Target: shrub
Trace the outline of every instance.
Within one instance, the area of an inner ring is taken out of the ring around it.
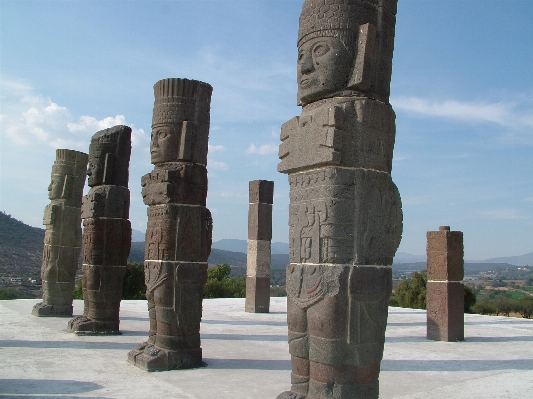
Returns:
[[[146,299],[146,289],[144,271],[144,267],[143,263],[137,262],[128,262],[124,279],[123,286],[122,295],[122,299],[133,300],[139,300]]]
[[[7,289],[0,289],[0,300],[8,300],[17,299],[17,296],[15,292],[10,288],[5,288]]]
[[[230,277],[231,267],[228,263],[216,265],[215,268],[208,269],[208,278],[204,288],[203,298],[244,298],[246,295],[246,279],[243,277]]]

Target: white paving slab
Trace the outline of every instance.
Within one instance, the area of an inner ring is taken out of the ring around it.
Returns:
[[[209,366],[201,369],[148,373],[126,363],[128,350],[146,339],[149,324],[145,301],[121,301],[121,329],[124,333],[119,336],[78,336],[64,332],[69,318],[39,318],[31,315],[31,308],[38,300],[0,301],[0,398],[144,398],[231,399],[240,398],[273,399],[282,391],[290,388],[290,357],[288,353],[285,298],[271,298],[271,314],[252,314],[244,312],[244,299],[205,299],[201,329],[204,360]],[[473,315],[465,315],[465,342],[451,343],[427,341],[424,310],[390,308],[384,356],[380,378],[380,398],[460,399],[493,398],[533,398],[533,320]],[[83,301],[75,301],[75,315],[83,312]]]

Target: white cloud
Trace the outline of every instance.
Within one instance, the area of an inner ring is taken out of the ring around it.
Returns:
[[[246,153],[250,154],[254,154],[265,155],[273,153],[277,153],[279,145],[277,144],[264,144],[258,147],[257,147],[252,143],[246,151]]]
[[[222,152],[226,150],[227,149],[225,146],[221,145],[214,145],[208,144],[208,151],[209,153],[218,152]]]
[[[479,215],[489,219],[502,220],[510,220],[527,219],[527,217],[516,212],[516,210],[510,209],[498,209],[494,210],[486,210],[478,211]]]
[[[394,109],[412,112],[427,116],[439,117],[471,122],[479,122],[492,123],[507,127],[522,128],[533,127],[533,111],[530,104],[525,104],[518,102],[469,102],[450,100],[438,101],[415,97],[396,97],[390,99]]]
[[[223,170],[228,170],[229,168],[229,167],[226,163],[222,162],[220,162],[209,159],[208,162],[208,169]]]
[[[91,116],[81,116],[77,121],[67,108],[56,103],[49,98],[35,93],[31,87],[23,82],[2,80],[0,86],[2,93],[2,108],[4,112],[1,116],[2,125],[0,133],[16,145],[27,146],[40,145],[44,143],[53,148],[59,148],[64,147],[82,150],[88,148],[88,137],[100,130],[120,124],[127,124],[125,116],[119,115],[112,117],[107,117],[99,120]],[[150,141],[143,129],[136,129],[133,125],[129,125],[132,129],[132,146],[145,145]]]

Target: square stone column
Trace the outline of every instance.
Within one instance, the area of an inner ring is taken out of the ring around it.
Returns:
[[[427,304],[427,338],[432,340],[452,342],[453,341],[464,341],[464,289],[463,284],[464,268],[463,233],[459,231],[450,231],[450,226],[441,226],[438,231],[427,231],[427,270],[428,276],[426,300]]]
[[[247,260],[246,294],[245,311],[252,313],[268,313],[270,301],[270,280],[271,258],[272,218],[272,212],[274,181],[256,180],[249,183],[249,202],[248,237]]]

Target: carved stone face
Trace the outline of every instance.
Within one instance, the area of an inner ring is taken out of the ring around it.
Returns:
[[[150,146],[151,162],[153,164],[176,161],[178,157],[178,135],[174,128],[169,126],[163,126],[161,127],[157,127],[152,130]]]
[[[104,177],[104,158],[98,157],[90,157],[88,165],[87,174],[88,177],[87,182],[88,186],[92,187],[104,184],[103,183]]]
[[[63,194],[63,190],[65,178],[66,176],[62,174],[52,174],[51,178],[51,182],[48,188],[49,193],[48,196],[50,200],[59,199],[61,199]]]
[[[346,87],[351,73],[353,58],[340,40],[334,37],[317,37],[306,42],[299,48],[298,55],[298,68],[297,72],[298,82],[298,98],[300,104],[305,104],[325,98],[329,95]]]

